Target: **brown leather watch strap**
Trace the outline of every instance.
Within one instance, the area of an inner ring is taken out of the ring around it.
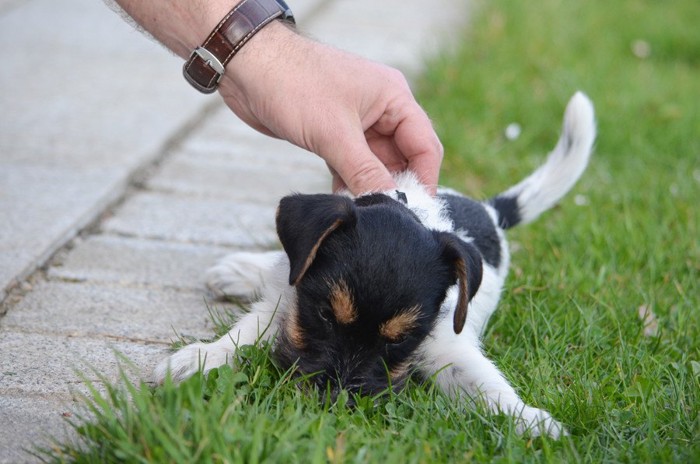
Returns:
[[[214,29],[202,45],[195,49],[183,68],[184,77],[193,87],[203,93],[213,93],[217,88],[220,80],[224,73],[226,65],[241,48],[261,29],[273,20],[279,18],[294,23],[294,19],[289,8],[283,0],[243,0],[226,15]]]

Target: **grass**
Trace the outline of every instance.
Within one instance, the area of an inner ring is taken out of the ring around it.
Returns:
[[[572,435],[560,441],[517,437],[512,421],[453,403],[428,383],[411,383],[402,393],[358,400],[356,409],[347,408],[344,396],[335,405],[323,404],[270,362],[267,347],[243,349],[233,368],[221,368],[206,379],[197,375],[178,387],[170,384],[154,389],[126,381],[85,399],[87,423],[75,418],[79,441],[59,445],[43,457],[52,462],[573,462],[700,462],[700,238],[698,204],[700,197],[700,34],[696,19],[699,12],[696,0],[588,2],[494,0],[479,5],[460,50],[431,63],[417,94],[430,114],[446,148],[442,182],[480,198],[504,190],[536,167],[555,142],[565,101],[577,88],[586,91],[596,104],[600,137],[591,166],[573,193],[538,222],[512,231],[513,267],[501,305],[486,333],[485,348],[529,404],[545,408],[567,425]],[[512,142],[503,136],[504,127],[514,121],[522,126],[522,135]]]

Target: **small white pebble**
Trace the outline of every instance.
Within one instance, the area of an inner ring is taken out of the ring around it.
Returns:
[[[651,54],[651,46],[647,41],[640,39],[633,41],[631,48],[633,53],[637,58],[644,59],[649,58]]]
[[[589,204],[589,200],[587,196],[581,194],[577,194],[574,198],[574,203],[578,206],[585,206]]]
[[[509,140],[513,140],[517,139],[520,135],[522,131],[521,126],[517,123],[511,123],[506,127],[505,132],[505,137]]]
[[[644,336],[649,337],[654,337],[658,335],[658,323],[657,318],[655,314],[650,307],[646,305],[643,305],[638,308],[638,316],[643,325],[643,330]]]
[[[523,247],[520,242],[514,241],[510,241],[509,245],[511,254],[514,254],[518,252],[523,249]]]

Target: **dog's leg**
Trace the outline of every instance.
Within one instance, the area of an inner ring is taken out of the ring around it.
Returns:
[[[181,381],[191,376],[200,370],[205,373],[230,361],[233,354],[238,346],[249,345],[269,339],[276,331],[276,308],[267,308],[264,302],[254,304],[250,311],[238,320],[230,331],[218,340],[212,343],[195,343],[184,347],[158,364],[153,373],[153,380],[159,384],[163,382],[169,372],[175,382]]]
[[[268,276],[280,259],[286,257],[283,251],[268,251],[266,252],[238,252],[227,255],[214,266],[207,271],[205,278],[207,286],[214,294],[220,297],[225,296],[237,297],[245,301],[253,301],[268,280]]]
[[[530,432],[534,436],[545,434],[555,438],[568,434],[563,426],[546,411],[526,405],[520,398],[495,365],[483,354],[477,345],[472,346],[461,343],[448,343],[438,347],[439,343],[433,343],[424,353],[424,358],[432,361],[428,364],[424,364],[421,368],[423,375],[430,377],[434,375],[437,383],[448,395],[459,398],[465,394],[473,400],[483,400],[493,413],[505,413],[515,418],[518,433]]]

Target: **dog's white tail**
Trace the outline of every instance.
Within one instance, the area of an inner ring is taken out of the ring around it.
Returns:
[[[587,166],[596,134],[593,104],[582,92],[578,92],[570,99],[565,112],[562,133],[555,148],[548,156],[546,162],[530,175],[515,186],[488,201],[498,211],[500,225],[505,229],[523,223],[528,223],[553,206],[572,188]]]

